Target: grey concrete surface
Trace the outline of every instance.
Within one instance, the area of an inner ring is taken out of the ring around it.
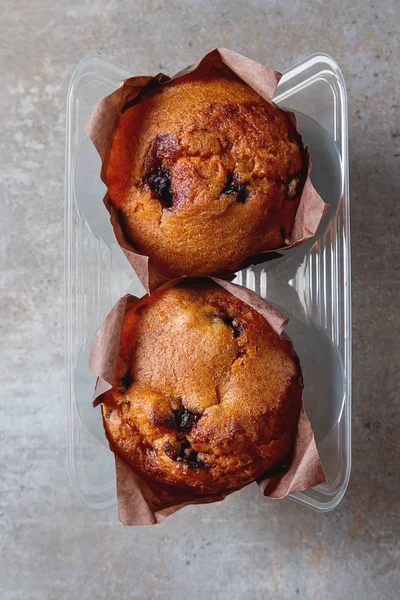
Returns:
[[[0,164],[1,348],[0,594],[1,600],[88,599],[172,600],[194,597],[198,600],[278,599],[399,599],[400,526],[399,437],[400,418],[399,317],[400,278],[398,249],[400,168],[398,1],[261,1],[93,0],[89,2],[70,0],[3,0],[1,13],[0,58]],[[334,55],[344,71],[349,90],[353,256],[354,370],[353,471],[347,495],[339,507],[329,514],[317,514],[288,501],[268,505],[250,488],[232,496],[222,505],[188,508],[156,528],[124,529],[116,521],[116,513],[93,513],[79,505],[70,488],[65,462],[65,403],[63,387],[63,199],[65,100],[69,78],[76,64],[88,54],[99,54],[131,67],[133,72],[175,71],[216,45],[223,45],[281,69],[316,50]]]

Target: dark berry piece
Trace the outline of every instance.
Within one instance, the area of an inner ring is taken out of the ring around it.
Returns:
[[[173,460],[186,463],[190,468],[201,468],[205,466],[205,462],[198,457],[198,453],[191,448],[191,445],[188,439],[186,438],[179,440],[177,440],[176,444],[167,442],[164,446],[164,450],[167,455]]]
[[[168,456],[173,460],[177,460],[178,456],[178,452],[177,448],[173,445],[168,443],[165,443],[164,446],[164,450],[167,455]]]
[[[195,469],[202,468],[205,466],[205,462],[201,460],[198,456],[198,454],[196,451],[192,450],[189,455],[188,459],[187,460],[188,466]]]
[[[238,190],[237,194],[236,201],[244,204],[246,202],[247,198],[247,193],[245,184],[238,184]]]
[[[247,195],[246,184],[238,182],[234,174],[228,174],[225,186],[220,194],[236,195],[236,201],[241,203],[245,203],[247,199]]]
[[[191,450],[191,445],[188,439],[184,437],[184,439],[179,441],[180,447],[179,451],[176,458],[177,462],[186,461],[189,454]]]
[[[236,183],[233,173],[229,174],[228,175],[226,181],[225,186],[222,191],[221,194],[225,194],[232,195],[236,193],[237,192]]]
[[[239,337],[244,333],[245,329],[243,325],[239,324],[236,324],[235,321],[232,325],[232,327],[234,334],[234,338],[238,338]]]
[[[154,192],[157,198],[160,202],[163,208],[171,208],[173,204],[172,182],[170,170],[160,167],[158,169],[148,175],[144,180]]]
[[[171,414],[166,417],[159,417],[155,416],[155,424],[162,427],[184,433],[190,431],[201,415],[194,413],[183,406],[183,405],[179,408],[173,410]]]
[[[178,431],[183,432],[190,431],[197,420],[199,419],[200,415],[197,415],[191,411],[187,409],[182,406],[182,407],[173,411],[174,413],[176,428]]]

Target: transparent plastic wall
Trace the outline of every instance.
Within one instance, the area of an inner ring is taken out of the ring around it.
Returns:
[[[293,500],[320,511],[331,510],[339,503],[346,490],[351,466],[351,318],[349,205],[348,176],[347,104],[344,80],[335,60],[318,53],[285,71],[274,98],[276,103],[295,112],[304,142],[310,149],[313,164],[312,179],[316,188],[330,208],[314,240],[284,254],[281,258],[241,271],[235,281],[254,290],[275,304],[291,318],[286,331],[293,340],[303,368],[305,408],[313,426],[318,447],[328,480],[325,484],[292,496]],[[118,298],[128,292],[141,296],[145,292],[115,240],[107,212],[102,203],[105,187],[99,179],[100,159],[84,131],[84,126],[95,103],[115,89],[119,81],[132,74],[97,57],[81,61],[73,74],[68,95],[67,112],[65,222],[66,357],[67,441],[68,464],[72,488],[85,505],[94,509],[108,508],[116,504],[114,462],[104,436],[99,407],[93,410],[91,402],[96,377],[87,369],[90,347],[99,326]]]

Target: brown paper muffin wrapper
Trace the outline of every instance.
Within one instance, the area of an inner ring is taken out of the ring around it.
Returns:
[[[106,186],[108,185],[106,173],[109,154],[120,116],[129,105],[140,101],[140,97],[150,90],[202,68],[206,64],[225,65],[267,101],[271,103],[276,88],[282,74],[232,51],[224,48],[217,48],[208,53],[196,63],[170,77],[160,73],[153,77],[147,76],[132,77],[122,82],[118,89],[95,106],[86,126],[86,131],[100,155],[102,163],[101,177]],[[308,150],[306,150],[307,176],[303,189],[288,245],[283,247],[249,256],[243,261],[243,265],[268,259],[269,253],[285,251],[298,245],[314,236],[327,207],[313,186],[310,179],[311,163]],[[155,289],[167,280],[152,264],[148,256],[140,253],[128,239],[124,233],[119,213],[113,206],[107,192],[103,201],[108,210],[117,241],[148,293]],[[290,113],[295,126],[296,124],[295,114]]]
[[[110,448],[115,457],[118,511],[119,519],[123,525],[152,525],[160,522],[173,513],[189,504],[202,504],[221,501],[233,491],[199,497],[186,492],[174,492],[157,483],[145,480],[131,469],[117,454],[109,441]],[[302,404],[291,456],[287,457],[279,466],[260,478],[257,483],[263,495],[270,498],[283,498],[290,494],[324,483],[326,479],[315,443],[313,431]],[[102,403],[102,395],[112,387],[119,349],[121,333],[125,314],[140,300],[132,295],[127,295],[118,301],[101,326],[92,348],[89,369],[98,376],[93,403],[94,407]],[[254,292],[222,279],[210,278],[226,290],[250,306],[264,317],[278,335],[285,336],[284,329],[289,319]],[[161,286],[164,288],[172,286],[179,280],[172,280]]]

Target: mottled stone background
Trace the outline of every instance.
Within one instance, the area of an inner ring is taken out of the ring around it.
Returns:
[[[399,255],[400,162],[398,0],[308,1],[168,0],[90,0],[3,0],[1,13],[0,60],[2,83],[0,90],[1,365],[0,596],[3,600],[108,599],[172,600],[190,597],[202,600],[329,598],[399,599],[400,526],[399,443],[400,414],[399,315],[400,284]],[[250,488],[232,496],[222,505],[188,508],[158,527],[133,530],[117,525],[115,512],[97,514],[81,507],[70,488],[65,462],[65,400],[63,390],[63,201],[65,101],[69,79],[76,64],[86,55],[99,54],[131,68],[133,73],[177,70],[215,45],[224,45],[281,69],[314,51],[324,51],[336,58],[343,70],[349,90],[353,257],[354,369],[353,471],[348,493],[338,509],[328,514],[317,514],[289,501],[267,504]]]

